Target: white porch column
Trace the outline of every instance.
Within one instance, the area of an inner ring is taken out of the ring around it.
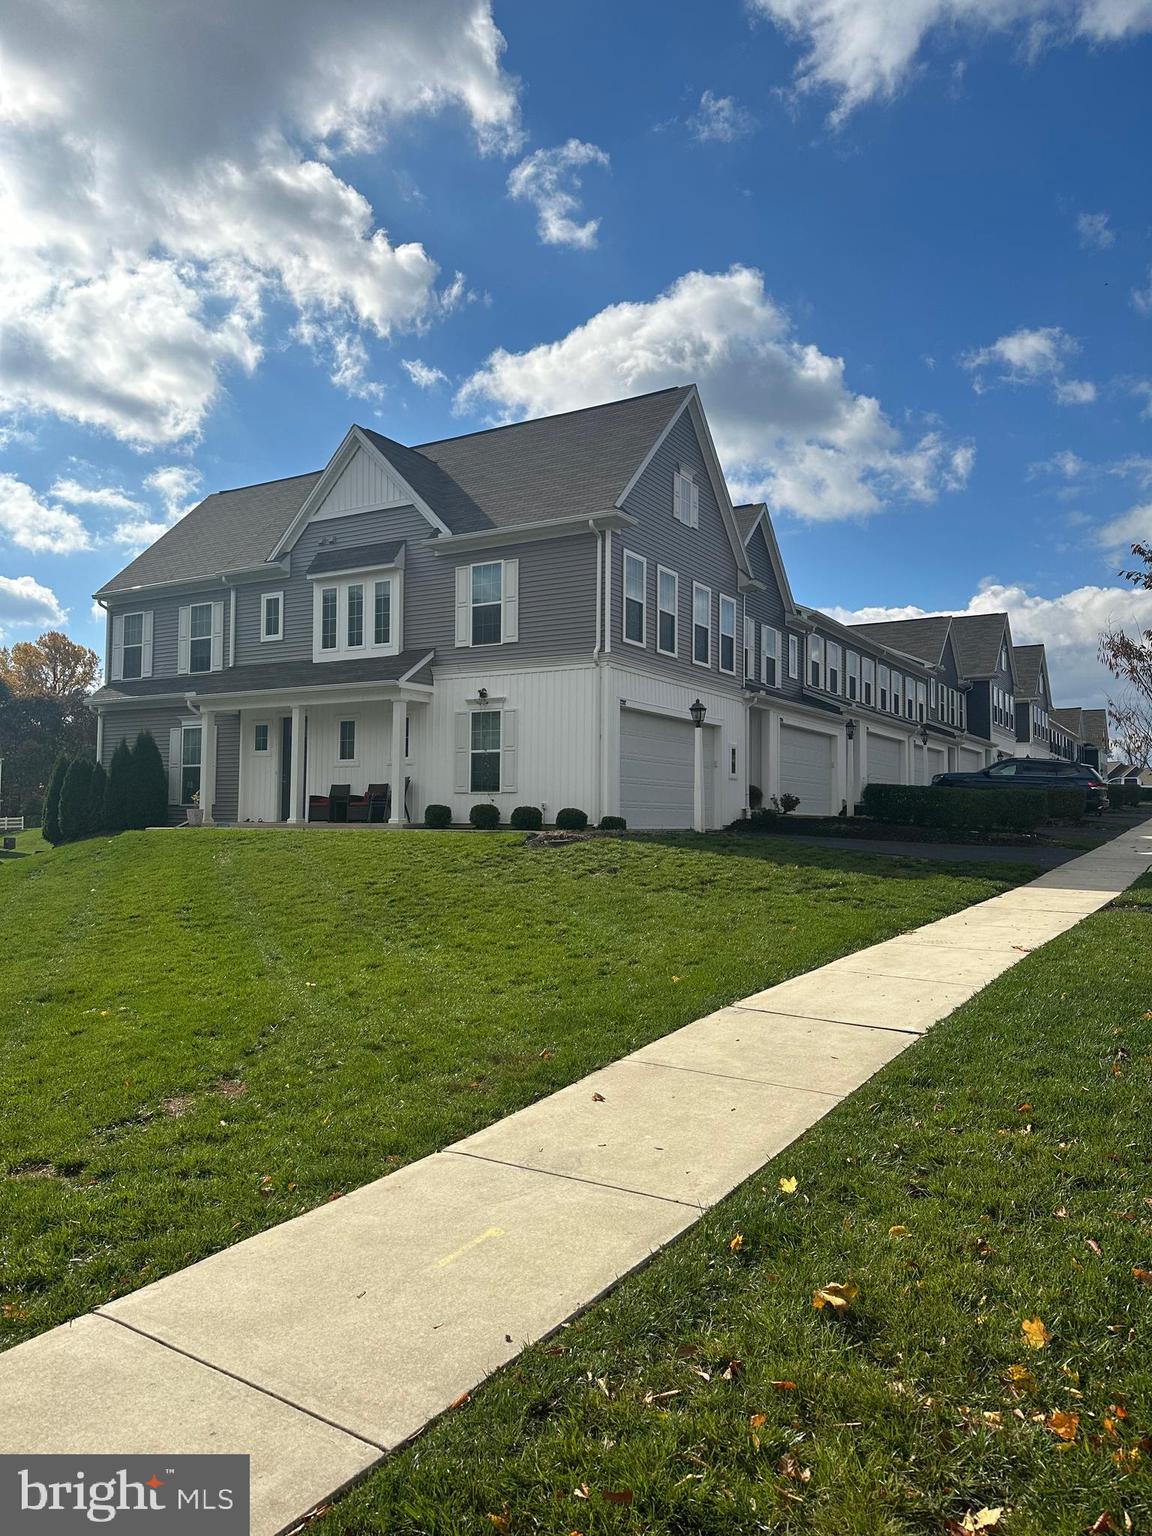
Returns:
[[[766,803],[780,796],[780,739],[781,717],[777,710],[769,709],[764,714],[762,745],[763,760],[762,765],[763,790]]]
[[[911,785],[915,783],[914,754],[914,744],[911,736],[906,736],[903,741],[902,748],[902,780],[905,785]]]
[[[392,797],[389,824],[393,826],[402,826],[404,822],[405,737],[408,705],[406,701],[399,699],[392,702],[391,755]]]
[[[306,710],[297,704],[291,711],[291,756],[289,782],[290,798],[288,822],[293,825],[301,824],[307,815],[304,807],[305,785],[305,732]]]
[[[201,742],[200,804],[203,825],[209,826],[213,824],[213,806],[215,798],[217,745],[216,714],[202,708],[200,717],[202,733]]]
[[[869,730],[866,722],[858,719],[856,728],[855,749],[855,772],[854,779],[856,800],[859,801],[862,797],[867,778],[867,758]]]
[[[694,748],[694,802],[693,825],[695,831],[699,833],[705,831],[704,790],[704,726],[693,725]]]
[[[849,797],[845,793],[847,786],[847,766],[846,757],[848,746],[844,730],[840,728],[833,737],[833,782],[836,787],[834,798],[839,797],[844,805]],[[841,808],[833,805],[833,815],[838,814]]]

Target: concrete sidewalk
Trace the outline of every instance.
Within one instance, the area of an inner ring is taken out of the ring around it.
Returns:
[[[664,1038],[441,1152],[0,1355],[0,1453],[247,1452],[252,1460],[253,1533],[269,1536],[291,1525],[404,1442],[491,1372],[609,1290],[937,1022],[998,975],[1117,896],[1152,865],[1152,820],[1025,886],[747,998]]]

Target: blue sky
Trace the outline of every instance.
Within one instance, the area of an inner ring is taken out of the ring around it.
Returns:
[[[1126,542],[1152,534],[1152,229],[1147,168],[1152,110],[1152,0],[925,0],[914,19],[882,0],[767,0],[559,7],[471,0],[238,7],[209,1],[78,15],[54,4],[17,6],[8,25],[7,200],[0,253],[0,632],[10,642],[53,622],[99,646],[90,593],[205,492],[322,466],[353,419],[411,443],[696,378],[736,492],[770,502],[797,597],[841,613],[1008,607],[1017,639],[1048,643],[1058,702],[1099,702],[1109,687],[1093,656],[1102,624],[1152,625],[1152,600],[1116,582]]]

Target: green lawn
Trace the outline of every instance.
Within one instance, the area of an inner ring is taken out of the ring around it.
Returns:
[[[735,998],[993,894],[1031,871],[885,859],[764,839],[603,840],[537,851],[512,834],[319,832],[132,833],[10,861],[0,875],[0,935],[4,997],[0,1087],[0,1337],[10,1344],[434,1150]]]
[[[605,1302],[506,1369],[336,1506],[314,1535],[454,1536],[495,1530],[517,1536],[778,1532],[798,1536],[942,1536],[972,1528],[976,1511],[1000,1509],[1004,1536],[1051,1536],[1152,1531],[1152,884],[1152,880],[1019,965],[911,1048]],[[813,1292],[831,1282],[859,1287],[844,1316],[812,1306]],[[1021,1324],[1040,1319],[1033,1348]]]

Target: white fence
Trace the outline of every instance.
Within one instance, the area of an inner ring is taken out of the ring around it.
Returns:
[[[24,819],[22,815],[15,817],[0,817],[0,834],[9,833],[18,833],[24,831]]]

